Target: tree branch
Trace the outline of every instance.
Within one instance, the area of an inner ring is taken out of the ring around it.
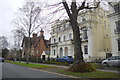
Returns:
[[[73,17],[71,15],[71,14],[70,10],[66,1],[67,0],[62,0],[63,5],[66,10],[66,11],[68,14],[69,18]]]

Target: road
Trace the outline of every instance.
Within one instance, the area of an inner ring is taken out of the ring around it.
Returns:
[[[3,63],[2,68],[2,77],[5,78],[55,78],[53,79],[58,78],[62,78],[66,79],[69,78],[73,78],[73,77],[62,75],[51,73],[50,73],[46,71],[34,69],[26,67],[16,65],[7,63]]]

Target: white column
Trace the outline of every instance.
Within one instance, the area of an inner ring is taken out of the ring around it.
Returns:
[[[50,58],[52,58],[52,50],[53,50],[51,45],[50,50]]]
[[[65,47],[62,47],[63,51],[62,57],[63,56],[65,56]]]
[[[91,27],[88,31],[88,56],[90,60],[93,56],[94,58],[94,48],[95,48],[93,44],[94,40],[93,30],[91,30]]]
[[[55,51],[56,49],[55,53],[56,51],[55,56],[57,59],[58,51],[58,47],[56,45]]]

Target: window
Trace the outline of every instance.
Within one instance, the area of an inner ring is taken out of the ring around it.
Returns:
[[[115,24],[116,22],[116,27],[117,33],[120,33],[120,21],[116,21]]]
[[[87,32],[87,30],[83,30],[83,39],[86,39],[84,40],[88,39]]]
[[[65,40],[65,36],[63,36],[64,42]]]
[[[69,36],[69,40],[73,39],[72,38],[72,34],[70,32]]]
[[[56,39],[54,39],[54,44],[56,41]]]
[[[116,60],[120,60],[120,56],[116,56]]]
[[[118,51],[120,51],[120,40],[118,40]]]
[[[37,54],[40,52],[37,50],[36,53]]]
[[[53,32],[55,32],[55,29],[53,29]]]
[[[61,39],[59,36],[59,41],[60,43]]]
[[[58,27],[59,32],[61,29],[61,27]]]
[[[88,54],[88,46],[86,44],[84,47],[84,53],[87,54]]]
[[[54,56],[55,54],[55,49],[54,51]]]
[[[67,29],[66,28],[66,24],[64,22],[63,26],[63,30]]]
[[[71,28],[71,24],[69,22],[68,26]]]
[[[115,60],[115,56],[111,56],[113,57],[108,58],[108,60]]]

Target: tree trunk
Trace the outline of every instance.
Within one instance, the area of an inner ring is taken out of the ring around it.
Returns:
[[[29,64],[29,57],[31,44],[30,35],[28,38],[28,44],[27,48],[28,48],[27,56],[26,63]]]
[[[72,27],[73,33],[74,49],[74,52],[75,62],[78,61],[76,62],[80,61],[78,62],[84,62],[83,58],[83,54],[81,46],[81,40],[80,35],[80,31],[77,20],[78,13],[77,13],[75,9],[72,15],[71,13],[71,20],[70,18],[71,21],[70,22]]]
[[[29,62],[29,49],[28,47],[27,59],[26,60],[26,64],[30,63]]]
[[[18,53],[19,55],[19,63],[21,63],[21,58],[20,53],[21,55],[20,51],[20,49]]]
[[[74,60],[75,60],[73,64],[68,70],[74,72],[76,72],[79,71],[77,72],[81,71],[80,67],[81,69],[80,65],[81,67],[85,62],[83,59],[83,54],[81,46],[81,40],[80,35],[80,31],[77,20],[77,16],[78,14],[74,12],[72,15],[72,18],[70,22],[72,27],[73,33],[73,37],[74,41],[73,39],[74,43],[74,58],[75,56]]]
[[[76,61],[80,60],[78,61],[83,62],[83,54],[81,46],[81,41],[80,34],[79,27],[75,27],[74,31],[73,29],[73,33],[74,45],[74,51],[75,61]]]

